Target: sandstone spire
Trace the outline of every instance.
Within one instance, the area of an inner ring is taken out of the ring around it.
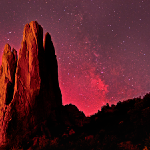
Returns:
[[[55,104],[55,107],[59,105],[60,107],[62,104],[62,102],[58,100],[61,99],[61,93],[59,88],[58,79],[58,68],[57,61],[55,53],[55,50],[53,44],[51,40],[51,37],[49,33],[47,32],[45,35],[44,45],[45,61],[45,67],[50,69],[47,69],[47,73],[46,73],[48,77],[46,78],[50,81],[48,82],[47,82],[50,89],[49,91],[53,91],[56,101],[54,102],[53,107]]]
[[[4,123],[3,121],[4,119],[7,106],[11,101],[13,97],[14,85],[14,80],[16,68],[17,60],[17,54],[16,50],[11,51],[11,48],[9,44],[6,44],[4,48],[3,54],[2,57],[2,65],[0,67],[0,128],[0,142],[2,142],[5,136],[4,129],[3,127]]]
[[[56,57],[54,47],[50,36],[48,32],[45,36],[44,47],[43,49],[43,29],[36,21],[32,21],[30,24],[26,24],[23,33],[23,38],[22,45],[20,50],[16,68],[12,69],[11,65],[15,66],[16,61],[17,57],[16,55],[16,51],[10,52],[10,46],[6,44],[4,51],[2,64],[1,71],[1,77],[4,73],[6,79],[6,76],[11,83],[15,82],[13,92],[13,98],[11,97],[8,104],[6,98],[0,95],[2,106],[1,108],[5,108],[4,104],[6,103],[6,111],[0,123],[2,124],[1,132],[0,134],[2,138],[1,143],[13,141],[20,141],[15,138],[20,138],[27,137],[31,135],[31,131],[34,132],[34,130],[39,124],[41,122],[56,115],[54,110],[62,106],[61,92],[59,87],[58,80],[58,69]],[[6,87],[3,93],[7,93],[8,91]],[[15,78],[14,82],[14,73],[16,69]],[[8,65],[4,65],[7,60]],[[7,56],[5,60],[5,52]],[[0,84],[0,88],[4,88],[1,86]],[[2,81],[1,82],[5,80],[3,78]]]
[[[2,64],[0,68],[0,107],[4,107],[4,105],[9,103],[11,100],[13,96],[14,79],[15,76],[16,66],[17,61],[16,58],[17,53],[16,50],[11,51],[11,48],[9,44],[6,44],[4,48],[2,59]]]

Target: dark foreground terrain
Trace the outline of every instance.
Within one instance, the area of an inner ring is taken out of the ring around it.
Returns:
[[[116,106],[115,105],[109,106],[109,104],[103,106],[102,110],[95,114],[90,117],[85,117],[83,113],[78,111],[77,107],[73,105],[67,105],[62,107],[62,119],[61,125],[63,122],[64,126],[59,126],[57,129],[51,130],[52,125],[45,127],[43,125],[43,129],[39,129],[39,132],[32,138],[28,139],[28,141],[24,141],[24,143],[20,143],[20,149],[26,149],[33,150],[31,149],[42,150],[73,150],[85,149],[88,150],[98,150],[96,149],[103,150],[145,150],[150,149],[150,117],[149,119],[150,113],[150,94],[146,94],[142,100],[140,97],[121,102],[118,102]],[[53,131],[53,134],[52,132],[48,134],[49,130]],[[19,149],[19,145],[18,147],[13,149]],[[67,119],[63,118],[65,115]]]
[[[82,123],[80,122],[83,126],[79,128],[75,126],[65,132],[62,136],[56,137],[51,140],[45,139],[43,143],[41,143],[45,145],[39,145],[39,149],[69,149],[76,150],[80,149],[97,150],[95,149],[104,150],[131,150],[145,150],[150,149],[150,94],[146,94],[143,99],[137,98],[132,99],[122,102],[118,102],[116,106],[115,105],[109,106],[108,104],[102,108],[102,111],[100,111],[94,115],[90,117],[83,117]]]

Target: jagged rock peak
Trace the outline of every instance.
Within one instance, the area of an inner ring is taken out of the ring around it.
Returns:
[[[5,54],[11,52],[11,48],[9,44],[7,44],[9,43],[5,44],[4,51],[3,53]]]
[[[43,47],[44,47],[45,63],[45,67],[50,69],[48,69],[46,74],[49,76],[51,76],[51,78],[49,78],[49,85],[52,85],[48,88],[52,89],[53,93],[55,93],[54,96],[56,100],[55,101],[53,104],[54,105],[61,106],[63,102],[58,100],[61,99],[61,93],[59,88],[58,77],[58,68],[57,59],[55,53],[55,49],[52,41],[51,38],[50,34],[47,32],[45,35]],[[57,104],[54,104],[55,103]]]
[[[53,43],[52,43],[50,34],[47,32],[45,35],[44,42],[44,46],[43,44],[44,50],[46,50],[47,46],[53,46]],[[51,42],[50,43],[50,44],[47,43]]]
[[[42,35],[43,37],[43,28],[36,22],[38,21],[31,21],[30,23],[25,25],[23,33],[23,40],[24,42],[27,38],[27,35],[30,35],[32,33],[35,39],[37,39],[39,35],[40,37]],[[38,42],[37,40],[36,42]]]
[[[35,129],[42,122],[49,119],[58,120],[54,116],[58,115],[58,108],[62,106],[62,100],[61,93],[58,82],[58,68],[57,61],[53,44],[50,36],[47,32],[45,36],[44,49],[43,46],[43,28],[35,21],[33,21],[25,25],[23,33],[23,38],[21,48],[19,52],[18,61],[17,58],[17,52],[13,49],[11,53],[11,47],[7,44],[5,45],[3,57],[2,72],[5,72],[5,76],[11,80],[15,79],[13,86],[11,86],[11,97],[9,97],[7,108],[3,114],[0,120],[1,127],[0,134],[0,143],[8,142],[8,143],[19,139],[15,139],[19,137],[21,138],[30,136],[30,131]],[[12,69],[12,61],[17,62],[17,66],[14,70],[12,76],[10,71],[10,74],[7,68],[10,66],[10,70]],[[0,87],[5,91],[2,93],[9,93],[8,88],[3,88],[1,84]],[[1,101],[4,102],[4,97],[0,97]],[[1,105],[2,108],[0,110],[3,110],[4,105]],[[15,72],[15,78],[13,77]],[[16,137],[16,133],[18,134]]]
[[[14,81],[14,76],[16,68],[17,58],[17,52],[14,48],[11,52],[11,48],[9,44],[6,44],[4,48],[3,54],[2,57],[2,66],[1,66],[3,74],[5,74],[5,77],[7,77],[11,83],[12,82]]]
[[[11,52],[11,48],[9,44],[6,44],[4,48],[4,49],[2,57],[2,64],[0,68],[0,144],[2,144],[5,138],[4,127],[4,119],[7,106],[9,105],[13,97],[14,85],[14,81],[16,69],[17,61],[17,52],[14,48]]]

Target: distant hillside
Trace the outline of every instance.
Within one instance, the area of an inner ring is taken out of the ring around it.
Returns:
[[[69,132],[65,133],[60,137],[55,137],[51,142],[50,140],[46,147],[48,149],[69,149],[73,150],[82,149],[91,150],[91,149],[95,150],[99,149],[100,150],[146,150],[150,149],[150,94],[146,94],[141,100],[141,97],[127,100],[128,101],[118,102],[116,106],[115,105],[109,106],[110,105],[103,106],[102,110],[95,114],[90,117],[83,118],[82,127],[77,128],[75,125]],[[72,131],[72,135],[68,133]]]

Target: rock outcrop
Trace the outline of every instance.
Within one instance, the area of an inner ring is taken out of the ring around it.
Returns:
[[[7,43],[5,47],[2,60],[2,65],[0,69],[0,106],[1,112],[0,121],[1,127],[0,136],[0,144],[10,143],[13,141],[15,142],[22,138],[31,136],[33,132],[37,129],[40,123],[46,121],[44,120],[50,119],[59,114],[59,109],[62,105],[61,93],[58,82],[58,69],[56,57],[54,47],[49,34],[50,33],[46,33],[44,43],[43,45],[43,29],[36,21],[32,21],[30,24],[26,24],[23,33],[23,39],[21,48],[19,52],[19,56],[17,61],[17,56],[15,49],[11,52],[10,46]],[[18,63],[16,67],[16,62]]]
[[[0,107],[3,107],[5,103],[6,104],[9,104],[10,100],[11,101],[13,94],[14,79],[15,75],[16,66],[17,60],[17,54],[16,50],[13,49],[11,52],[11,48],[9,44],[6,44],[4,48],[2,59],[2,64],[0,68],[0,86],[1,84],[0,89]]]
[[[7,106],[11,101],[13,97],[14,85],[14,81],[16,68],[17,60],[17,51],[13,49],[11,52],[11,48],[9,44],[6,44],[4,48],[2,59],[2,65],[0,67],[0,128],[0,140],[1,144],[2,142],[5,137],[4,128],[3,129],[4,122],[3,122],[5,115],[7,107]]]

